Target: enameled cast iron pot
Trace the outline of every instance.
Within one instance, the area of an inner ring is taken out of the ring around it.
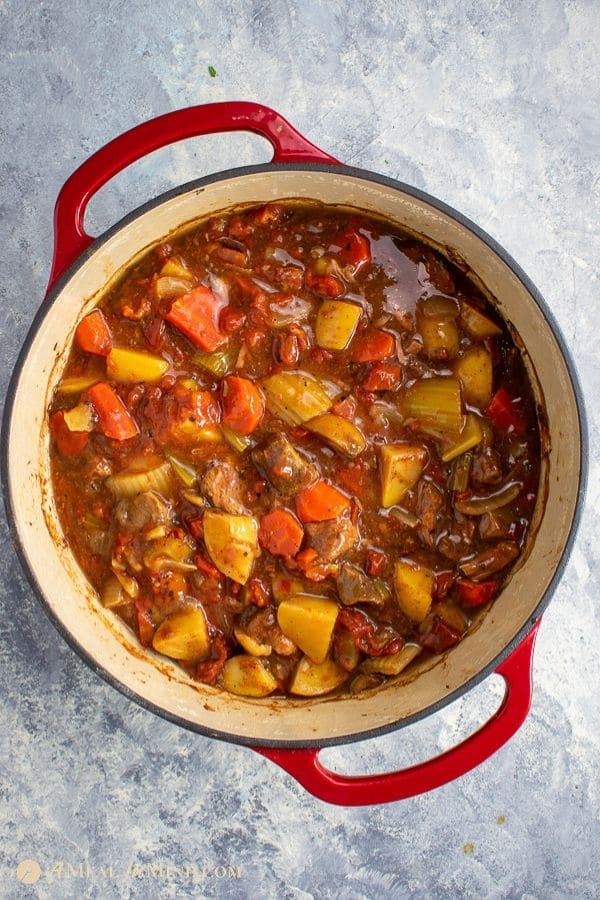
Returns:
[[[176,723],[203,734],[254,747],[286,769],[309,790],[326,801],[347,804],[375,803],[408,797],[450,781],[486,759],[516,731],[526,716],[531,702],[531,665],[536,626],[563,569],[574,535],[584,488],[586,455],[584,413],[574,368],[553,318],[538,292],[510,256],[479,228],[435,198],[389,178],[345,166],[312,145],[275,112],[258,104],[229,102],[175,111],[132,129],[98,151],[69,178],[58,197],[55,216],[55,249],[48,293],[26,339],[9,388],[4,420],[2,458],[5,499],[14,539],[30,581],[58,630],[97,673],[138,703]],[[190,681],[180,669],[138,647],[130,632],[101,607],[63,540],[50,487],[48,436],[45,416],[50,396],[59,379],[77,322],[92,308],[107,282],[139,253],[190,221],[239,204],[271,201],[283,198],[309,198],[374,212],[416,232],[454,259],[463,261],[519,333],[527,349],[528,365],[540,400],[547,412],[551,446],[543,466],[543,484],[536,512],[537,532],[521,565],[473,633],[442,659],[421,662],[417,676],[408,676],[367,695],[316,700],[245,699]],[[147,203],[94,240],[83,231],[83,215],[89,199],[108,180],[133,161],[162,146],[194,135],[247,130],[264,136],[275,148],[272,163],[230,170],[183,185]],[[424,764],[386,775],[347,778],[326,770],[317,759],[319,747],[372,737],[406,725],[454,700],[494,670],[504,677],[507,691],[499,711],[476,733],[458,746]]]

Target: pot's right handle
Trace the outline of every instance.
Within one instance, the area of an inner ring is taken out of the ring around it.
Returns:
[[[495,671],[505,679],[505,694],[500,708],[481,728],[458,745],[430,760],[399,771],[373,776],[344,776],[327,769],[320,762],[318,749],[283,750],[274,748],[253,748],[258,752],[275,762],[290,774],[307,790],[320,799],[330,803],[348,806],[377,804],[409,798],[432,790],[462,776],[483,762],[507,742],[516,732],[524,721],[530,709],[532,697],[532,672],[533,652],[540,619],[521,643]]]
[[[220,132],[247,131],[256,133],[267,139],[274,149],[272,162],[315,162],[339,165],[339,161],[322,151],[305,138],[283,117],[271,108],[253,102],[230,101],[194,106],[170,112],[136,126],[111,141],[86,160],[66,181],[57,199],[54,218],[55,242],[52,267],[48,288],[93,240],[84,230],[84,214],[91,197],[111,178],[133,162],[162,147],[187,138]]]

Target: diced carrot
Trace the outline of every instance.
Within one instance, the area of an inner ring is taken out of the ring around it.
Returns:
[[[313,548],[306,548],[296,555],[295,560],[300,570],[304,571],[314,563],[318,557],[317,551]]]
[[[350,355],[353,362],[362,362],[379,361],[387,359],[395,355],[396,346],[394,337],[391,333],[372,328],[367,330],[357,336],[353,342]]]
[[[102,356],[107,356],[112,347],[112,337],[106,320],[101,310],[96,309],[84,318],[77,327],[75,333],[75,341],[80,349],[85,352]]]
[[[319,522],[336,518],[350,508],[350,501],[348,497],[331,485],[324,481],[319,481],[300,492],[296,498],[296,511],[301,522]]]
[[[400,384],[402,379],[402,371],[400,365],[393,363],[380,363],[375,364],[371,369],[361,384],[362,389],[369,392],[380,391],[387,391],[392,390]]]
[[[469,607],[475,608],[483,605],[493,598],[497,592],[498,586],[497,581],[491,581],[475,582],[465,579],[460,579],[456,582],[456,586],[460,602]]]
[[[258,534],[261,545],[266,551],[276,556],[295,556],[299,550],[304,536],[303,528],[292,513],[283,509],[275,509],[263,516],[261,520]]]
[[[221,383],[222,388],[223,424],[240,435],[245,436],[254,431],[262,419],[265,411],[265,402],[262,394],[258,387],[249,379],[237,376],[226,376]]]
[[[506,388],[502,387],[495,393],[487,409],[486,414],[499,429],[507,434],[510,431],[517,435],[523,434],[526,426],[526,421],[518,401],[512,398]]]
[[[214,351],[227,340],[227,336],[219,330],[219,317],[224,304],[222,300],[216,297],[208,287],[199,286],[175,300],[165,318],[201,349],[210,352]]]
[[[320,294],[331,297],[337,297],[344,293],[345,288],[340,279],[332,275],[318,275],[308,270],[305,274],[305,281],[306,287]]]
[[[100,429],[106,437],[118,440],[126,440],[135,436],[140,432],[135,421],[120,398],[111,386],[105,382],[99,382],[87,390],[86,395],[96,412]]]
[[[75,456],[82,452],[86,447],[89,441],[89,433],[85,432],[74,432],[69,429],[64,420],[64,411],[61,410],[54,413],[51,417],[49,422],[50,432],[59,450],[64,456],[71,457]]]
[[[354,270],[355,275],[371,263],[371,253],[369,239],[357,231],[346,229],[336,237],[336,243],[341,244],[341,250],[338,255],[340,262],[344,265],[352,265]]]

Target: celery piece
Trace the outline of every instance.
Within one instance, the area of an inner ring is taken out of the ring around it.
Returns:
[[[453,462],[448,479],[448,487],[453,491],[462,492],[467,489],[469,481],[472,458],[472,452],[466,452],[456,457]]]
[[[419,380],[406,390],[403,400],[403,408],[406,415],[416,420],[423,431],[436,435],[441,434],[455,441],[459,439],[464,423],[460,383],[455,376],[439,376]]]
[[[310,374],[296,371],[279,373],[263,379],[262,384],[265,392],[267,409],[274,415],[278,416],[288,425],[300,425],[328,411],[334,402],[323,384]]]
[[[224,438],[231,448],[237,452],[242,453],[250,447],[254,446],[254,442],[252,438],[248,436],[243,436],[238,434],[231,429],[224,425],[221,425],[221,431]]]
[[[204,352],[195,354],[192,361],[218,378],[221,378],[232,370],[233,362],[230,350],[218,350],[210,353]]]
[[[470,450],[482,441],[483,435],[479,418],[473,414],[468,414],[466,418],[466,423],[456,443],[454,444],[442,454],[442,461],[448,462]]]
[[[197,478],[197,472],[195,468],[189,464],[184,462],[173,454],[167,453],[166,457],[171,465],[175,473],[181,481],[187,488],[191,488],[194,484]]]

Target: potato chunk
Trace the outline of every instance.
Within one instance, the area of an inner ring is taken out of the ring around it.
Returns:
[[[169,369],[169,362],[161,357],[142,351],[113,347],[106,358],[107,376],[109,380],[124,383],[150,382],[159,380]]]
[[[348,673],[334,662],[331,658],[326,658],[322,663],[315,663],[305,655],[298,664],[293,674],[289,688],[290,693],[301,696],[315,696],[327,693],[340,686],[348,678]]]
[[[459,348],[459,333],[456,321],[459,311],[456,302],[448,297],[438,296],[433,296],[418,302],[416,313],[417,328],[423,340],[423,349],[427,356],[433,360],[443,361],[453,359],[457,356]]]
[[[164,655],[177,660],[191,661],[204,659],[209,654],[210,646],[207,623],[203,610],[199,607],[192,607],[171,613],[161,624],[155,632],[152,643],[154,650]]]
[[[317,316],[315,327],[316,342],[318,346],[331,350],[342,350],[347,347],[353,336],[362,313],[361,307],[353,303],[337,300],[326,300],[321,303]]]
[[[240,584],[245,584],[250,576],[254,562],[259,554],[258,537],[258,523],[254,517],[245,515],[235,515],[211,509],[203,517],[204,539],[208,552],[215,566],[225,575]]]
[[[408,490],[414,486],[420,477],[427,459],[427,451],[424,447],[408,444],[392,444],[381,447],[381,460],[382,505],[387,508],[399,503]]]
[[[257,657],[270,655],[272,651],[272,645],[262,643],[246,633],[241,629],[236,627],[234,630],[234,636],[238,642],[249,655]]]
[[[366,440],[363,434],[355,424],[340,416],[331,413],[327,413],[308,422],[305,427],[322,438],[331,446],[342,454],[353,459],[365,450]]]
[[[244,696],[257,697],[265,697],[274,691],[277,687],[277,682],[273,675],[269,672],[257,657],[243,654],[231,658],[225,663],[222,676],[224,688],[232,693]]]
[[[402,612],[413,621],[419,623],[425,619],[431,606],[434,577],[430,570],[411,560],[403,559],[396,562],[395,569],[395,586],[397,599]]]
[[[280,602],[277,612],[277,621],[284,634],[291,640],[315,663],[322,663],[327,656],[335,623],[338,613],[338,606],[334,601],[309,595],[298,595]]]
[[[493,368],[491,356],[485,348],[480,346],[475,346],[466,350],[464,354],[454,363],[454,372],[461,382],[464,400],[468,403],[474,405],[481,409],[486,409],[490,402],[492,396]]]

